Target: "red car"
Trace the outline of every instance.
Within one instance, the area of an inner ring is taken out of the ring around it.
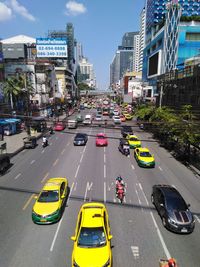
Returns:
[[[98,133],[100,134],[97,134],[96,139],[96,146],[107,146],[108,144],[107,138],[106,134],[102,133]]]
[[[61,131],[65,129],[66,128],[65,124],[61,122],[57,122],[54,127],[54,130],[57,131]]]

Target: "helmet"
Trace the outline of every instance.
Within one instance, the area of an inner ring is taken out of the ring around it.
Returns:
[[[115,179],[120,182],[122,181],[122,178],[123,177],[119,176]]]
[[[176,267],[176,262],[174,258],[170,258],[168,261],[168,266],[171,267]]]

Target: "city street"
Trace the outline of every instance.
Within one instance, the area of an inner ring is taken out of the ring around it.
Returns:
[[[107,128],[84,126],[68,130],[67,128],[62,132],[57,132],[50,137],[48,147],[42,149],[42,140],[38,141],[39,145],[34,150],[24,150],[11,159],[12,166],[0,179],[0,256],[0,266],[5,267],[36,267],[62,267],[71,266],[71,257],[73,242],[70,238],[74,233],[78,212],[83,203],[89,201],[99,201],[105,203],[108,210],[111,228],[112,239],[113,267],[154,267],[159,265],[159,259],[172,257],[176,258],[180,267],[200,267],[200,257],[199,253],[200,241],[200,180],[189,170],[176,160],[147,133],[139,129],[135,122],[129,122],[133,128],[133,132],[142,140],[142,145],[148,147],[155,157],[156,165],[154,169],[146,169],[138,166],[131,149],[131,157],[126,157],[118,151],[119,138],[122,136],[119,127]],[[191,204],[191,210],[194,214],[196,222],[195,230],[192,234],[182,235],[173,233],[165,229],[160,218],[151,201],[152,188],[153,184],[169,184],[175,186],[187,202]],[[35,201],[35,197],[40,191],[49,177],[68,177],[70,192],[62,219],[58,223],[51,225],[37,225],[33,223],[31,217],[32,207]],[[126,184],[126,195],[123,205],[115,197],[115,180],[118,175],[122,176]],[[89,137],[86,146],[73,146],[73,140],[76,132],[87,133]],[[95,147],[95,135],[100,132],[105,132],[108,137],[108,147]],[[83,115],[94,112],[94,109],[89,111],[82,111]]]

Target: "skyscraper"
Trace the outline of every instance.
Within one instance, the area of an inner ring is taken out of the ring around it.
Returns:
[[[199,16],[200,14],[200,2],[197,0],[172,0],[146,0],[146,31],[148,34],[152,26],[162,21],[165,16],[166,10],[166,4],[170,2],[179,3],[182,7],[182,16]]]
[[[143,52],[145,45],[145,31],[146,17],[146,13],[145,8],[143,8],[140,15],[140,33],[139,50],[139,70],[137,71],[141,72],[142,71],[143,61]]]

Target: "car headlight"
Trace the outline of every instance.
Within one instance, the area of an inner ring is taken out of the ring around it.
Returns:
[[[33,210],[32,209],[32,214],[36,216],[38,216],[38,214]]]
[[[73,267],[80,267],[75,261],[74,259],[73,263]]]
[[[110,264],[110,259],[102,266],[103,267],[108,267]]]
[[[48,215],[49,216],[53,216],[58,214],[59,213],[59,209],[56,210],[56,211]]]
[[[177,222],[174,220],[170,218],[168,218],[168,221],[169,223],[175,225],[173,226],[177,226]]]

